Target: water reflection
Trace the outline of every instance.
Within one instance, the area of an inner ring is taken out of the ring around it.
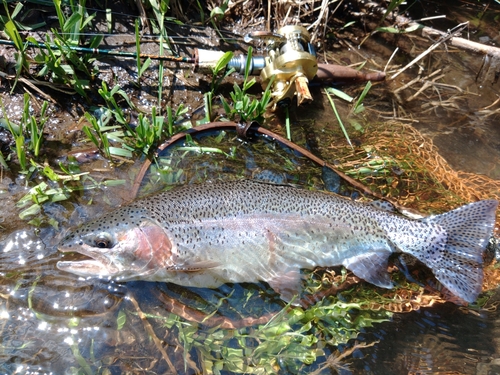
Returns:
[[[500,351],[498,337],[500,333],[500,311],[467,311],[452,304],[446,304],[439,306],[420,310],[407,314],[396,315],[392,323],[383,323],[359,337],[358,340],[376,341],[381,340],[378,344],[369,348],[358,350],[349,372],[344,370],[343,374],[475,374],[487,375],[499,373]],[[498,291],[493,300],[500,299]]]

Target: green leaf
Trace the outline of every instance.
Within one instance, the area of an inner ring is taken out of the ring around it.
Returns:
[[[230,51],[226,51],[218,61],[213,69],[213,75],[215,76],[226,67],[229,62],[233,57],[233,53]]]
[[[102,182],[103,185],[108,187],[115,186],[123,185],[128,181],[126,180],[122,179],[119,179],[115,180],[106,180]]]
[[[123,149],[123,148],[114,147],[110,146],[109,149],[110,154],[113,155],[128,158],[132,158],[133,155],[131,151]]]
[[[339,115],[334,102],[333,100],[326,90],[325,88],[325,90],[326,94],[329,101],[336,117],[338,121],[342,131],[347,141],[351,147],[352,149],[353,147],[347,132]]]
[[[58,17],[59,23],[61,30],[63,30],[65,19],[61,9],[61,4],[62,0],[53,0],[54,6]]]
[[[354,100],[354,98],[340,90],[336,89],[332,87],[328,87],[324,89],[327,93],[332,94],[350,103]]]
[[[19,213],[19,216],[21,220],[25,220],[27,217],[36,215],[40,213],[41,211],[41,206],[38,204],[34,204],[28,208],[24,210]]]
[[[344,29],[356,23],[356,21],[351,21],[345,24],[345,25],[340,28],[343,29]]]
[[[127,319],[127,317],[125,311],[122,309],[121,309],[118,314],[117,319],[117,330],[121,330],[125,324]]]
[[[99,147],[99,142],[97,138],[88,126],[83,126],[82,131],[86,134],[89,139],[93,143],[98,147]]]
[[[393,27],[379,27],[374,30],[381,32],[385,32],[394,34],[398,34],[409,33],[417,30],[424,27],[421,25],[417,24],[409,27],[405,29],[401,29]]]
[[[152,62],[151,58],[148,57],[141,66],[141,68],[139,72],[139,76],[142,76],[143,74],[149,67]]]
[[[215,17],[219,17],[224,15],[224,11],[219,7],[216,7],[211,11],[210,16],[210,17],[215,18]]]
[[[55,181],[59,181],[59,175],[57,175],[51,167],[47,165],[42,169],[42,173],[50,179],[50,180]]]
[[[5,25],[5,31],[9,37],[13,42],[15,46],[18,51],[23,51],[24,49],[23,42],[21,37],[13,21],[9,20]]]
[[[394,27],[379,27],[375,29],[375,31],[384,32],[395,34],[397,34],[403,32],[399,29]]]
[[[23,4],[20,2],[18,2],[15,8],[10,15],[11,20],[12,19],[15,19],[16,17],[22,9],[23,8]]]
[[[247,52],[247,57],[245,67],[244,83],[244,87],[246,87],[246,82],[248,78],[250,71],[250,67],[252,64],[252,59],[253,49],[250,45]],[[253,80],[255,83],[255,78]],[[249,88],[251,86],[250,84]]]
[[[63,28],[63,32],[69,32],[80,22],[82,18],[80,13],[73,13],[66,21]],[[71,39],[69,41],[72,45],[73,39],[73,35],[70,35]],[[79,29],[79,24],[78,27]]]
[[[93,14],[85,18],[80,27],[80,30],[82,30],[96,17],[96,13]]]
[[[365,86],[363,91],[360,95],[354,107],[354,113],[359,113],[363,111],[364,109],[364,107],[362,105],[362,103],[365,97],[370,89],[372,85],[371,81],[368,81]]]

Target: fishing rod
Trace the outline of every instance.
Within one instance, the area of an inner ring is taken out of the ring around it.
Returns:
[[[273,106],[289,106],[293,98],[297,97],[297,105],[312,101],[312,96],[309,90],[309,82],[315,79],[325,83],[350,83],[370,80],[379,82],[385,78],[385,73],[363,73],[351,68],[329,64],[318,64],[314,47],[310,41],[310,35],[304,27],[297,25],[289,25],[281,28],[277,32],[257,31],[246,34],[243,39],[247,43],[262,43],[266,45],[267,56],[253,56],[249,59],[246,55],[241,54],[232,58],[227,65],[227,69],[232,69],[236,72],[242,74],[248,71],[252,75],[260,75],[261,83],[264,89],[271,85],[270,89]],[[68,50],[83,53],[124,58],[147,59],[187,64],[192,65],[194,71],[210,74],[223,56],[225,52],[195,48],[193,56],[158,55],[121,51],[110,49],[91,48],[67,45],[53,45],[28,41],[26,45],[33,48]],[[15,42],[8,40],[0,40],[0,44],[15,46]]]
[[[314,48],[310,42],[310,35],[304,27],[296,25],[289,25],[280,29],[275,33],[257,31],[246,35],[244,39],[247,42],[264,42],[267,46],[268,56],[253,56],[249,59],[243,54],[233,58],[228,62],[227,69],[233,69],[240,74],[249,71],[253,75],[260,75],[263,88],[270,84],[274,104],[280,103],[287,104],[296,94],[299,106],[302,102],[313,100],[308,88],[308,83],[316,74],[318,67]],[[225,52],[195,48],[193,57],[165,55],[155,55],[95,48],[67,45],[52,45],[28,41],[26,45],[33,48],[69,50],[79,53],[83,53],[124,58],[148,58],[163,61],[190,64],[194,66],[194,70],[210,73],[223,56]],[[15,46],[14,41],[0,40],[0,44]]]
[[[135,58],[133,59],[141,58],[148,59],[171,62],[177,62],[190,64],[194,64],[195,62],[194,58],[189,57],[175,56],[168,55],[164,56],[131,52],[121,51],[117,51],[109,49],[90,48],[78,46],[66,46],[50,45],[43,43],[27,42],[26,45],[31,48],[52,49],[65,49],[79,53],[86,53],[107,56],[112,56],[126,58]],[[9,40],[0,40],[0,45],[16,46],[14,42]]]
[[[178,45],[193,46],[203,44],[199,39],[204,37],[201,35],[191,34],[189,35],[173,35],[169,34],[164,37],[163,40],[167,39],[177,46]],[[131,38],[134,37],[127,33],[94,33],[91,32],[87,33],[78,33],[78,37],[85,37],[89,38],[96,37],[100,37],[104,38],[108,37],[112,38],[117,37],[127,37]],[[141,34],[138,41],[150,43],[159,43],[161,39],[159,35],[153,34]],[[248,44],[244,39],[244,37],[230,33],[231,37],[225,37],[224,41],[230,44]],[[57,35],[64,36],[71,36],[75,33],[65,32],[58,32]],[[136,39],[123,41],[123,44],[129,44],[131,45],[136,43]],[[29,31],[19,31],[20,34],[29,34]],[[189,33],[189,30],[185,31]]]

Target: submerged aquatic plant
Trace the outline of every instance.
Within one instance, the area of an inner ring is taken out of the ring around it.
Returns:
[[[340,116],[338,112],[336,107],[335,102],[331,96],[335,96],[349,103],[353,103],[354,98],[340,90],[336,89],[332,87],[329,87],[324,89],[325,92],[336,117],[340,127],[349,145],[353,150],[353,146],[348,133]],[[357,115],[364,111],[365,107],[364,108],[363,102],[366,96],[372,85],[370,81],[368,81],[365,86],[362,92],[351,109],[350,114],[348,119],[351,124],[356,130],[363,131],[363,127],[353,118],[351,118],[351,115]]]
[[[306,309],[288,304],[277,311],[273,303],[274,312],[267,312],[262,304],[259,309],[254,306],[256,300],[262,298],[256,290],[246,290],[243,294],[236,296],[232,293],[210,303],[198,301],[190,301],[189,311],[192,305],[202,304],[197,310],[201,316],[195,321],[164,310],[151,310],[147,307],[142,307],[132,292],[129,297],[129,301],[115,316],[117,330],[126,332],[142,321],[151,338],[153,351],[157,349],[150,358],[155,361],[163,359],[168,362],[174,349],[179,360],[174,362],[175,355],[168,365],[172,371],[184,369],[183,373],[221,374],[226,372],[236,374],[274,374],[279,373],[306,374],[318,368],[341,345],[356,337],[365,328],[390,319],[393,313],[382,310],[376,311],[367,309],[365,302],[342,302],[338,297],[329,297]],[[231,310],[238,306],[238,318],[228,319],[236,324],[232,327],[217,325],[221,317],[228,317],[228,309]],[[263,321],[254,325],[245,325],[245,314],[257,316]],[[80,352],[92,349],[80,347]],[[101,361],[100,370],[104,370],[104,366]],[[210,323],[213,317],[216,324]],[[349,291],[345,296],[349,299]],[[171,343],[168,347],[163,343]]]
[[[353,148],[350,138],[348,134],[340,116],[338,112],[334,101],[331,96],[331,94],[332,90],[325,89],[325,92],[336,117],[340,127],[347,141],[351,148]]]

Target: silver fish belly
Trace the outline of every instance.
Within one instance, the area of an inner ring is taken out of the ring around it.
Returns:
[[[482,264],[483,253],[494,227],[497,201],[491,200],[476,202],[446,213],[417,220],[411,219],[335,195],[298,189],[289,186],[268,184],[249,180],[191,185],[147,197],[90,222],[68,233],[58,247],[63,252],[77,252],[89,256],[87,260],[58,262],[58,268],[85,277],[110,277],[118,281],[139,280],[172,282],[180,285],[212,288],[228,283],[265,281],[287,301],[299,293],[301,284],[300,270],[343,265],[357,276],[377,286],[391,289],[392,285],[387,269],[388,257],[395,252],[403,252],[414,256],[430,268],[438,280],[455,295],[472,303],[481,291],[483,275]]]

